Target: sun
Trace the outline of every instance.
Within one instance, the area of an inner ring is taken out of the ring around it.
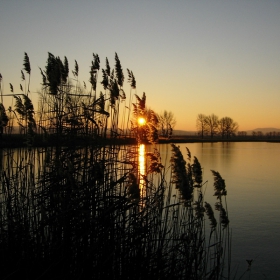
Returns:
[[[140,126],[145,125],[146,121],[143,117],[139,117],[138,119],[138,123]]]

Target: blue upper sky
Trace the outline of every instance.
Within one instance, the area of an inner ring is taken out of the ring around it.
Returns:
[[[133,71],[137,82],[137,94],[141,96],[144,91],[147,96],[147,105],[159,113],[164,110],[173,111],[177,120],[176,129],[195,130],[195,123],[198,113],[215,114],[220,117],[229,116],[239,123],[239,130],[253,129],[257,127],[280,127],[280,1],[276,0],[203,0],[162,0],[138,1],[112,0],[92,1],[82,0],[78,1],[64,0],[0,0],[0,72],[3,77],[4,92],[9,94],[9,83],[13,84],[15,91],[19,90],[24,53],[28,53],[32,67],[31,84],[32,98],[36,99],[36,91],[40,90],[41,77],[38,67],[45,68],[48,52],[61,57],[67,56],[71,68],[74,68],[74,59],[78,62],[80,70],[79,79],[89,84],[89,69],[93,53],[97,53],[101,60],[101,67],[105,67],[105,58],[108,57],[110,64],[114,66],[114,55],[117,51],[124,70],[128,68]],[[10,101],[6,98],[3,105],[9,106]]]

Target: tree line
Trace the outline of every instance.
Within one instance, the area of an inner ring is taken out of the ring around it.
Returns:
[[[220,136],[223,138],[229,138],[238,134],[238,123],[228,116],[221,118],[214,114],[208,115],[198,114],[196,121],[196,125],[198,134],[202,138],[209,135],[212,139],[215,136]],[[138,111],[143,113],[139,114],[144,117],[148,122],[153,123],[154,127],[157,128],[158,136],[166,138],[171,138],[176,124],[176,119],[173,112],[165,110],[161,113],[155,113],[153,110],[145,108],[145,105],[141,110],[137,109]],[[139,101],[140,99],[137,95],[139,105],[140,104],[144,103]],[[150,111],[152,111],[153,118],[150,117]],[[143,128],[147,128],[146,124]],[[142,100],[145,96],[143,94]]]
[[[196,125],[198,132],[202,139],[205,136],[209,136],[212,138],[216,135],[218,135],[224,138],[228,138],[235,135],[238,129],[238,123],[233,120],[232,118],[228,117],[219,118],[217,115],[213,114],[210,115],[198,114],[196,121]]]

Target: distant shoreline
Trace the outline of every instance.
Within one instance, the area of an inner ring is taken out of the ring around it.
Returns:
[[[169,139],[160,139],[160,143],[205,143],[226,142],[280,142],[280,137],[274,137],[276,138],[264,136],[259,137],[255,136],[236,136],[229,138],[218,137],[210,138],[211,137],[200,138],[197,136],[190,136],[178,137],[174,136],[173,138]]]
[[[256,136],[234,136],[230,138],[224,138],[217,136],[213,138],[207,137],[201,138],[196,135],[185,135],[183,136],[174,136],[170,139],[164,138],[159,138],[158,144],[185,143],[206,143],[229,142],[263,142],[280,143],[280,137]],[[107,138],[93,139],[89,137],[87,138],[79,138],[74,141],[69,137],[65,137],[63,143],[67,146],[74,146],[95,145],[113,144],[118,145],[133,145],[137,144],[136,139],[131,137]],[[0,148],[12,148],[27,147],[26,138],[24,135],[17,134],[13,134],[9,135],[4,134],[0,140]],[[35,135],[33,142],[29,147],[45,147],[56,146],[57,141],[55,135],[53,135],[47,139],[40,135]],[[61,142],[58,144],[61,146]]]

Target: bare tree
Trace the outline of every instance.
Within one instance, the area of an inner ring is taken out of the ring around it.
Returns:
[[[169,112],[165,110],[164,111],[164,112],[158,115],[158,119],[160,128],[160,132],[163,137],[165,137],[169,138],[172,136],[173,130],[176,124],[176,120],[173,113],[170,110]]]
[[[235,134],[237,132],[238,128],[238,124],[235,122],[229,117],[223,117],[223,118],[219,120],[219,131],[222,137],[224,137],[228,138]]]
[[[196,122],[196,125],[198,132],[201,136],[201,138],[203,138],[205,134],[206,130],[206,116],[203,114],[198,114]]]
[[[247,132],[245,131],[239,131],[238,134],[238,136],[247,136]]]
[[[206,130],[210,135],[212,139],[214,135],[217,134],[218,130],[219,122],[219,117],[214,114],[210,114],[212,115],[206,116],[205,120],[206,126]]]

